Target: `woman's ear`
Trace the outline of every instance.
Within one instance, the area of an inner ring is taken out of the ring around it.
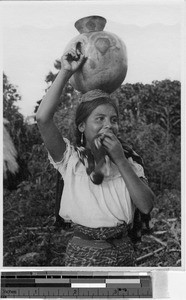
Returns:
[[[85,128],[85,123],[83,122],[78,125],[78,129],[82,134],[84,132]]]

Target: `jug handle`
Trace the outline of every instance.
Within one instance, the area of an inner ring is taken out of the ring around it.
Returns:
[[[81,42],[77,42],[76,47],[76,52],[78,50],[82,55],[82,43]]]

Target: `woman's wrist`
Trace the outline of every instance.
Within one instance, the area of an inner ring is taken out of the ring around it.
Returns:
[[[128,159],[124,156],[120,158],[117,158],[115,161],[116,166],[117,164],[118,169],[124,171],[122,170],[126,170],[126,171],[131,168],[130,163],[129,165]]]
[[[60,76],[65,79],[66,79],[67,82],[73,74],[74,73],[70,70],[66,69],[61,69],[58,74]]]
[[[114,161],[115,161],[115,163],[118,167],[122,166],[126,166],[124,165],[128,164],[128,161],[124,154],[121,156],[116,157]]]

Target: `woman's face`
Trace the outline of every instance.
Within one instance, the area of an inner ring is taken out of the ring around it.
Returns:
[[[109,127],[113,132],[116,135],[118,132],[118,117],[116,112],[113,106],[109,104],[102,104],[95,108],[87,119],[86,121],[81,124],[81,130],[79,131],[84,132],[84,133],[86,140],[86,147],[90,147],[92,141],[105,127]]]

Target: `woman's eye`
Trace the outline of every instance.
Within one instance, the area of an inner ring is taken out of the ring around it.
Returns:
[[[112,118],[111,122],[115,124],[116,123],[118,123],[118,119],[116,118]]]
[[[104,119],[104,117],[100,117],[102,116],[98,117],[95,119],[98,121],[103,121]]]

